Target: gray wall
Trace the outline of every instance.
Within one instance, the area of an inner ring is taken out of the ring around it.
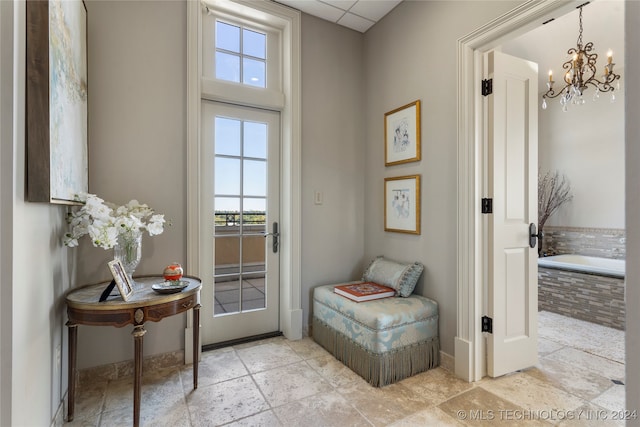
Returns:
[[[89,191],[119,206],[133,199],[146,203],[172,223],[160,236],[143,236],[142,250],[143,258],[135,274],[160,274],[164,266],[173,261],[181,262],[189,273],[186,255],[186,3],[177,1],[91,1],[86,3],[88,11],[89,69]],[[93,327],[81,326],[78,333],[78,368],[82,368],[133,359],[133,341],[130,328]],[[145,325],[144,354],[149,355],[178,350],[184,347],[185,316],[172,316],[158,324],[150,322]],[[77,252],[77,285],[96,282],[111,278],[105,263],[113,257],[113,251],[94,248],[87,239],[72,251]]]
[[[640,194],[637,189],[640,181],[640,170],[637,166],[640,162],[640,121],[636,118],[640,117],[640,80],[636,78],[629,78],[625,84],[626,96],[625,113],[627,118],[626,123],[626,199],[627,257],[631,260],[640,260]],[[629,262],[626,268],[626,290],[627,316],[626,323],[629,327],[626,336],[626,408],[630,410],[640,410],[640,349],[640,262]],[[640,39],[640,2],[626,2],[626,44],[630,47]],[[626,70],[629,76],[638,76],[640,72],[640,56],[629,47],[626,54]],[[628,421],[627,426],[640,426],[640,418]]]
[[[62,396],[66,388],[66,357],[58,364],[55,356],[57,347],[63,350],[66,344],[64,292],[70,287],[71,276],[68,255],[60,241],[65,225],[65,207],[41,203],[29,203],[25,201],[25,61],[21,60],[14,63],[13,58],[25,58],[26,34],[25,2],[2,2],[0,21],[2,39],[0,84],[2,89],[1,150],[2,169],[1,176],[2,277],[1,306],[2,326],[1,375],[2,387],[0,425],[49,425],[61,403]]]
[[[457,79],[456,40],[521,3],[504,1],[489,2],[463,1],[405,1],[365,34],[366,105],[365,222],[365,259],[383,255],[403,261],[421,261],[426,267],[416,291],[439,302],[440,311],[440,335],[442,351],[454,355],[454,337],[456,332],[457,148]],[[422,101],[422,158],[420,162],[388,167],[384,167],[383,134],[384,113],[417,99]],[[383,219],[383,183],[385,177],[400,176],[422,174],[422,233],[418,236],[384,232]]]
[[[364,115],[365,99],[364,92],[363,35],[304,13],[302,19],[302,245],[302,292],[303,322],[306,333],[310,322],[311,289],[317,285],[359,279],[363,268],[365,208],[364,179]],[[323,195],[323,205],[315,205],[314,200],[314,191],[320,191]]]
[[[624,90],[616,91],[616,103],[610,103],[610,94],[602,94],[597,102],[592,100],[595,89],[590,87],[585,93],[586,105],[570,107],[567,112],[563,112],[558,98],[549,100],[547,110],[542,110],[539,98],[539,165],[542,172],[559,170],[570,179],[574,197],[571,203],[565,205],[548,220],[547,225],[552,226],[591,228],[624,229],[624,208],[625,204],[624,187]],[[535,62],[539,65],[539,87],[540,95],[547,90],[548,70],[553,69],[556,92],[563,86],[561,64],[568,59],[566,50],[575,45],[578,23],[578,11],[574,10],[545,25],[539,26],[513,40],[504,41],[502,52]],[[623,88],[631,75],[624,70],[624,19],[625,1],[594,1],[584,8],[585,41],[593,41],[595,52],[599,54],[597,69],[602,74],[608,49],[613,49],[616,72],[621,74]]]

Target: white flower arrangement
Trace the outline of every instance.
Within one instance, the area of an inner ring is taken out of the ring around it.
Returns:
[[[140,236],[146,230],[150,236],[161,234],[164,229],[164,215],[157,214],[145,204],[141,204],[136,200],[132,200],[124,206],[118,206],[107,202],[93,194],[82,194],[76,196],[76,200],[84,203],[81,209],[68,214],[67,221],[72,230],[65,234],[63,241],[67,247],[78,247],[78,239],[85,235],[89,235],[94,246],[109,249],[113,248],[118,242],[118,236],[122,236],[126,240],[132,240]]]

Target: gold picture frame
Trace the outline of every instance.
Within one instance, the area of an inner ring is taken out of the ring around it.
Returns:
[[[421,160],[420,99],[393,110],[385,113],[384,129],[385,135],[385,166],[407,163]]]
[[[108,263],[109,268],[119,291],[124,301],[128,301],[128,300],[133,293],[133,287],[128,275],[126,273],[122,264],[120,260],[113,260]]]
[[[421,198],[420,175],[405,176],[385,178],[384,187],[384,230],[387,231],[420,235],[421,231]]]

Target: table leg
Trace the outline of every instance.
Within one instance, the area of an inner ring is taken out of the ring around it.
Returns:
[[[77,325],[67,322],[68,330],[68,395],[68,408],[67,421],[73,421],[74,415],[75,397],[76,375],[76,363],[77,341]]]
[[[198,374],[199,352],[199,332],[200,324],[199,326],[200,308],[200,303],[193,308],[193,373],[193,390],[197,389],[198,385]]]
[[[135,326],[132,332],[134,339],[135,352],[134,359],[134,427],[138,427],[140,423],[141,388],[142,376],[143,346],[143,337],[146,332],[143,324]]]

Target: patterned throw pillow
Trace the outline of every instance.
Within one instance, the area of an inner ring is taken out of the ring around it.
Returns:
[[[411,264],[404,264],[387,259],[382,256],[378,256],[372,261],[363,274],[362,280],[376,283],[394,288],[400,297],[407,297],[411,295],[424,268],[422,264],[418,262]]]

